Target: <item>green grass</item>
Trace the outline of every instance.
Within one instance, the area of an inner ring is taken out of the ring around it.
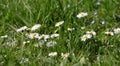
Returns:
[[[115,34],[112,36],[108,36],[103,33],[107,31],[112,31],[116,28],[120,28],[120,1],[118,0],[0,0],[0,36],[8,35],[8,37],[6,38],[0,38],[0,66],[119,66],[120,64],[120,34]],[[25,35],[31,33],[33,33],[30,31],[25,31],[19,33],[15,30],[23,26],[26,26],[30,28],[36,24],[40,24],[42,25],[38,30],[32,32],[38,32],[40,35],[45,34],[50,35],[56,32],[61,36],[58,37],[53,39],[51,38],[46,41],[42,46],[34,47],[43,39],[39,40],[35,39],[30,39]],[[82,36],[87,32],[85,31],[90,31],[93,30],[96,32],[96,36],[90,39],[85,41],[81,41],[81,36]],[[50,41],[53,40],[57,42],[57,44],[53,47],[48,47],[47,48],[46,43]],[[76,17],[80,12],[87,12],[88,16],[81,18],[80,19]],[[70,53],[69,57],[65,59],[61,58],[61,53]],[[47,55],[51,52],[56,52],[58,53],[56,57],[50,57]],[[64,23],[59,27],[55,27],[55,24],[60,21],[64,21]],[[71,31],[66,30],[69,28],[75,28],[75,30]],[[25,41],[29,41],[31,42],[24,45],[23,42]],[[101,23],[104,19],[105,23],[106,24],[101,24]],[[91,23],[94,19],[95,23],[91,25]],[[98,2],[102,3],[99,5],[95,4]],[[97,12],[96,16],[93,12]],[[85,27],[85,29],[81,29],[81,27]],[[28,59],[28,61],[26,60],[24,59]]]

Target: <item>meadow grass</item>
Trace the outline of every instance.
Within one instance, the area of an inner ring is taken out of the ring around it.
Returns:
[[[119,29],[117,35],[114,30],[117,28],[120,28],[120,0],[0,0],[0,66],[119,66],[120,64],[120,31]],[[87,39],[83,41],[81,39],[82,36],[86,34],[87,31],[93,31],[97,34],[95,36],[91,35],[92,37]],[[41,24],[40,28],[34,31],[29,30],[36,24]],[[84,17],[80,18],[77,17],[77,15],[82,12],[87,13],[88,15]],[[26,26],[29,28],[26,30],[22,30],[21,32],[17,31],[20,28],[24,26]],[[48,37],[53,34],[59,34],[59,36],[52,38]],[[57,27],[54,25],[59,22],[63,22],[64,23]],[[40,35],[37,39],[36,34],[31,36],[30,33],[37,33]],[[108,31],[107,35],[105,35],[106,30],[107,31]],[[53,55],[49,55],[52,51]],[[112,33],[113,31],[113,35],[111,35]],[[57,52],[57,54],[53,53]],[[63,53],[62,57],[61,53]],[[42,38],[39,37],[42,36]],[[69,53],[67,54],[64,53]]]

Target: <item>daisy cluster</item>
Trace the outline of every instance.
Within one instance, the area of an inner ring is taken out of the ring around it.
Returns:
[[[86,34],[81,37],[81,41],[85,41],[95,36],[96,36],[96,32],[92,30],[93,31],[86,31]],[[112,31],[108,31],[104,32],[105,35],[112,36],[115,34],[119,34],[120,32],[120,28],[116,28]],[[78,18],[82,18],[88,16],[88,13],[84,12],[82,12],[78,14],[77,17]],[[95,22],[94,19],[91,23],[92,24],[96,23]],[[105,21],[103,19],[102,24],[105,24]],[[99,2],[96,4],[101,4]],[[82,26],[81,29],[84,29]]]
[[[49,41],[47,40],[49,39],[53,39],[59,37],[59,34],[58,33],[50,34],[52,35],[46,34],[40,34],[36,32],[35,31],[40,29],[41,25],[42,24],[35,24],[35,25],[30,28],[29,28],[26,26],[21,27],[15,31],[18,32],[28,31],[29,29],[30,32],[26,34],[27,38],[31,39],[32,40],[36,39],[40,41],[38,42],[40,46],[41,46],[46,43],[47,48],[48,47],[52,47],[56,45],[57,43],[57,42],[53,40]],[[63,22],[59,22],[54,26],[58,26],[57,27],[61,25]],[[24,44],[26,43],[28,42],[24,42]],[[37,46],[39,45],[34,45]]]
[[[94,65],[98,66],[111,65],[119,66],[120,49],[119,45],[120,39],[120,28],[119,24],[120,20],[120,8],[119,3],[120,5],[120,0],[16,0],[12,1],[6,0],[1,0],[1,5],[0,3],[1,8],[0,15],[1,19],[0,20],[1,25],[0,26],[0,50],[1,48],[0,57],[0,66],[8,66],[6,65],[13,66],[17,65],[19,66],[23,65],[28,66],[32,65],[33,66],[65,66],[85,66],[89,65],[94,66]]]
[[[21,33],[27,31],[29,31],[24,35],[28,36],[26,37],[32,40],[35,39],[39,40],[38,44],[34,46],[38,47],[36,46],[43,46],[41,45],[46,44],[47,47],[52,47],[56,45],[58,43],[54,40],[48,40],[51,39],[58,38],[59,37],[59,33],[55,33],[59,30],[57,30],[54,32],[52,33],[54,34],[49,35],[51,34],[40,34],[35,31],[39,30],[42,26],[41,24],[36,24],[34,25],[30,28],[26,26],[21,27],[17,29],[16,28],[16,32]],[[87,32],[82,36],[80,37],[81,39],[81,41],[85,41],[89,39],[94,38],[96,36],[96,32],[93,30],[89,31],[85,31]],[[106,35],[113,36],[115,34],[119,34],[120,32],[120,28],[116,28],[112,31],[107,31],[103,33]],[[79,15],[75,16],[80,19],[81,19],[88,16],[88,13],[86,12],[81,12],[77,14]],[[64,24],[64,21],[60,21],[55,24],[56,29],[57,27],[61,27],[62,24]],[[71,31],[75,30],[75,28],[71,28],[69,27],[68,26],[67,31]],[[6,38],[9,36],[7,35],[3,35],[5,36],[1,36],[1,38]],[[30,41],[24,41],[23,44],[30,43]],[[94,19],[91,23],[92,24],[96,23],[95,22]],[[105,24],[105,20],[104,21],[103,19],[102,24]],[[81,29],[85,29],[85,27],[81,27]],[[96,12],[93,14],[95,15],[98,13]]]
[[[94,31],[87,31],[86,34],[81,37],[81,41],[86,41],[86,40],[91,38],[96,35],[96,32]]]
[[[70,53],[61,53],[61,58],[66,59],[69,57]],[[48,56],[53,57],[57,56],[59,54],[56,52],[50,52],[48,55]]]
[[[48,47],[55,47],[53,46],[57,45],[57,41],[53,40],[59,38],[60,34],[58,33],[60,32],[56,33],[62,25],[63,23],[64,25],[64,21],[60,21],[58,22],[54,25],[55,28],[59,28],[54,32],[52,33],[54,34],[41,34],[37,33],[37,30],[40,30],[42,26],[41,24],[36,24],[34,25],[30,28],[26,26],[21,27],[17,29],[16,30],[17,33],[21,33],[24,34],[23,32],[25,32],[25,35],[30,41],[23,41],[23,45],[25,45],[29,43],[33,40],[36,40],[40,42],[37,43],[33,45],[36,47],[40,47],[38,46],[42,47],[40,46],[45,45]],[[90,30],[92,31],[86,31],[86,33],[80,37],[81,41],[85,41],[95,37],[97,34],[94,30]],[[104,34],[108,36],[113,36],[115,34],[120,34],[120,28],[116,28],[112,31],[105,31]],[[88,13],[86,12],[80,12],[76,17],[80,19],[81,19],[88,16]],[[65,59],[69,57],[70,55],[70,53],[61,53],[61,58]],[[47,55],[50,57],[54,57],[58,56],[58,52],[51,52]],[[71,28],[69,27],[65,30],[70,31],[76,30],[74,29],[76,28]],[[22,59],[24,60],[20,62],[26,62],[30,59],[26,58],[24,59]],[[6,38],[9,36],[7,35],[3,35],[5,36],[1,36],[1,38]],[[94,19],[91,23],[92,24],[96,23],[95,22]],[[103,19],[102,24],[105,24],[105,22]],[[86,28],[85,27],[81,27],[82,30]]]
[[[51,39],[59,38],[59,34],[57,32],[56,34],[57,30],[56,31],[55,33],[51,34],[40,34],[36,32],[38,30],[42,27],[41,24],[36,24],[30,28],[26,26],[21,27],[17,29],[16,28],[16,32],[21,33],[26,31],[27,33],[24,35],[28,36],[26,37],[32,40],[36,39],[39,40],[38,44],[35,44],[36,47],[41,46],[44,44],[46,44],[47,47],[52,47],[56,45],[58,43],[54,40],[48,40]],[[57,27],[61,27],[61,26],[64,22],[65,21],[60,21],[55,24],[56,29]],[[71,31],[75,30],[73,29],[75,28],[69,28],[66,30]],[[29,42],[25,42],[24,40],[23,44],[25,44]],[[27,32],[28,31],[30,32]],[[2,37],[3,37],[3,36],[2,35]]]
[[[50,35],[48,34],[42,34],[40,35],[39,33],[33,32],[40,29],[41,26],[42,28],[41,24],[37,24],[33,26],[34,27],[29,28],[26,26],[21,27],[16,30],[16,32],[21,33],[22,32],[30,30],[29,31],[31,32],[26,34],[27,38],[31,39],[31,40],[35,39],[39,40],[38,44],[33,45],[36,47],[41,46],[44,44],[46,44],[47,47],[54,47],[57,43],[57,42],[53,40],[49,41],[47,40],[57,38],[60,36],[58,35],[60,34],[56,33]],[[61,53],[61,58],[65,59],[69,57],[70,54],[68,53]],[[58,55],[58,53],[56,52],[51,52],[47,55],[50,57],[54,57]],[[56,23],[55,26],[56,27],[60,27],[64,22],[65,21],[60,21]],[[71,31],[72,31],[76,28],[69,28],[66,30]],[[28,43],[30,43],[30,41],[24,41],[23,43],[24,45]],[[6,36],[5,35],[5,37],[6,37]]]

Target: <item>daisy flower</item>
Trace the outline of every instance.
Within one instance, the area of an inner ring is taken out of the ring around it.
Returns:
[[[85,34],[87,35],[83,35],[81,38],[81,41],[85,41],[93,36],[89,34]]]
[[[83,12],[79,13],[77,16],[77,18],[81,18],[87,16],[88,16],[88,14]]]
[[[9,36],[7,35],[3,35],[5,36],[1,36],[1,38],[7,38]]]
[[[39,24],[34,25],[31,29],[31,31],[34,31],[40,28],[42,26]]]
[[[95,34],[96,36],[96,32],[94,31],[87,31],[86,34],[89,34],[94,36]]]
[[[40,35],[38,39],[40,40],[41,39],[45,36],[41,35]]]
[[[30,43],[30,41],[23,41],[23,44]]]
[[[102,3],[98,1],[97,3],[96,1],[96,5],[100,5]]]
[[[37,33],[31,33],[27,36],[31,39],[39,38],[39,34]]]
[[[115,34],[112,32],[106,31],[108,32],[103,32],[107,35],[113,36]]]
[[[56,41],[49,41],[51,42],[47,42],[46,45],[48,47],[53,47],[56,43],[57,45]]]
[[[27,29],[29,27],[26,26],[24,26],[16,30],[17,32],[21,32]]]
[[[95,22],[94,19],[91,23],[92,24],[96,23]]]
[[[64,23],[64,21],[61,21],[57,23],[56,22],[55,27],[58,27]]]
[[[67,28],[68,31],[72,31],[76,29],[75,28]]]
[[[105,20],[104,20],[100,23],[105,24]]]
[[[97,15],[97,11],[96,12],[95,10],[94,15]]]
[[[46,35],[44,33],[41,37],[45,40],[43,41],[47,41],[48,38],[50,38],[50,35]]]
[[[120,33],[120,28],[116,28],[115,30],[114,28],[114,33],[116,34]]]
[[[20,61],[21,65],[23,63],[29,62],[29,58],[22,58],[21,63]]]
[[[24,40],[23,45],[27,44],[26,40],[25,42]]]
[[[47,55],[51,57],[57,56],[57,52],[52,52]]]
[[[63,54],[65,53],[61,53],[62,58],[64,59],[68,58],[70,54],[68,53]]]
[[[81,29],[85,29],[85,27],[81,27]]]
[[[59,37],[59,34],[53,34],[52,33],[51,38],[58,37]]]
[[[29,41],[23,41],[23,45],[25,46],[27,44],[31,42]]]

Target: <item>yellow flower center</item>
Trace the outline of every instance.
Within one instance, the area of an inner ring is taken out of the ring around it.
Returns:
[[[85,36],[84,34],[83,38],[87,38],[86,34]]]
[[[111,33],[112,32],[108,32],[106,33],[110,35]]]
[[[92,32],[88,32],[90,34],[94,34]]]

